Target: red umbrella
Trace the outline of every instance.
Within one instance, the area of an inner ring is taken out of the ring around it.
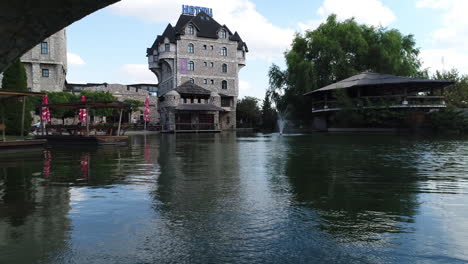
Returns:
[[[150,98],[146,97],[145,102],[144,118],[145,121],[149,121],[149,116],[150,110],[149,99]]]
[[[80,109],[79,112],[79,120],[83,122],[86,122],[87,120],[87,113],[86,109]],[[81,96],[81,102],[86,102],[86,98],[85,96]]]
[[[43,105],[41,115],[42,117],[42,121],[45,123],[50,122],[50,112],[48,107],[44,106]],[[49,104],[48,100],[48,96],[44,94],[42,104],[44,105],[48,105]]]

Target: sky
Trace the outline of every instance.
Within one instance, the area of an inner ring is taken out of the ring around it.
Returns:
[[[238,31],[241,37],[248,44],[247,65],[239,73],[239,97],[252,96],[262,99],[268,86],[268,69],[274,63],[285,69],[284,54],[290,47],[294,34],[316,29],[330,14],[336,14],[339,20],[354,17],[359,23],[398,29],[404,34],[413,34],[424,66],[428,71],[458,69],[460,73],[468,74],[468,14],[468,0],[301,0],[279,1],[257,0],[163,0],[124,0],[100,10],[67,27],[68,68],[67,81],[74,83],[90,83],[101,82],[126,84],[137,83],[157,83],[157,78],[148,68],[146,53],[146,48],[150,47],[158,34],[162,33],[168,23],[175,24],[181,12],[182,4],[213,8],[213,18],[233,31]]]

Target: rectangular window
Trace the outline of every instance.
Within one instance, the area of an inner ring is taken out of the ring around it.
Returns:
[[[170,51],[170,45],[171,44],[167,43],[165,45],[165,51],[168,52]]]
[[[201,98],[198,98],[198,102],[200,105],[201,102]]]
[[[230,103],[231,99],[227,97],[223,97],[222,99],[221,97],[221,106],[224,107],[230,107]]]
[[[207,84],[208,83],[207,79],[204,79],[204,84]]]
[[[49,77],[49,69],[42,69],[42,77]]]
[[[207,67],[207,62],[204,62],[204,66]]]
[[[212,61],[210,64],[210,67],[214,68],[212,67],[214,67],[214,63]]]
[[[214,80],[212,78],[211,82],[212,86],[214,84]]]
[[[41,42],[41,54],[48,54],[49,52],[48,46],[48,42]]]

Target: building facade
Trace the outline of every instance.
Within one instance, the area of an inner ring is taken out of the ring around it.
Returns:
[[[137,100],[144,103],[146,98],[149,98],[150,105],[149,122],[153,124],[159,123],[159,114],[156,109],[158,101],[157,93],[158,88],[157,84],[133,84],[125,85],[119,84],[97,83],[78,84],[74,83],[67,83],[65,91],[73,93],[79,93],[84,90],[96,92],[97,91],[109,92],[120,101],[124,101],[128,99]],[[128,112],[123,116],[123,123],[131,123],[132,121],[143,122],[144,107],[140,107],[140,111]]]
[[[24,54],[20,59],[23,63],[27,74],[27,85],[29,90],[35,92],[45,91],[56,92],[64,91],[67,71],[67,58],[66,35],[66,30],[62,29],[49,37]]]
[[[199,129],[201,127],[212,128],[216,130],[234,129],[236,125],[236,107],[239,88],[238,73],[245,65],[245,58],[248,51],[247,45],[242,40],[237,32],[232,33],[226,25],[222,25],[204,12],[200,12],[196,15],[182,14],[179,18],[175,26],[168,25],[162,35],[158,35],[151,48],[147,49],[147,55],[150,70],[155,73],[159,81],[159,110],[161,117],[161,123],[166,131]]]

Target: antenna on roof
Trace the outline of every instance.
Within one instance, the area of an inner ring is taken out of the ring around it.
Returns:
[[[182,14],[186,15],[190,15],[195,16],[199,14],[202,11],[208,15],[208,16],[213,17],[213,13],[211,8],[194,6],[184,5],[182,5]]]

